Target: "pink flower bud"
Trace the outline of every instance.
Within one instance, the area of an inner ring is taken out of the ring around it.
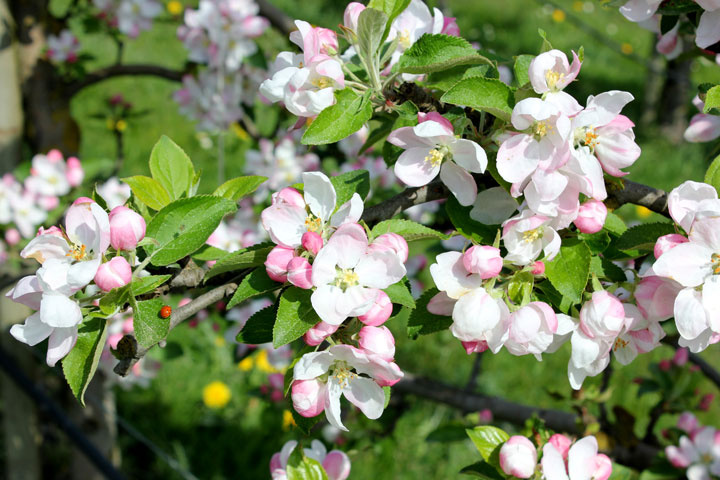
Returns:
[[[550,437],[549,441],[561,455],[565,459],[567,459],[568,452],[572,444],[572,440],[566,436],[561,434],[555,434]]]
[[[671,464],[675,467],[684,469],[690,466],[692,460],[687,453],[677,447],[673,446],[668,446],[665,450],[666,455]]]
[[[273,205],[281,203],[287,204],[300,207],[304,209],[306,205],[303,197],[298,190],[290,187],[286,187],[272,195],[272,203]]]
[[[540,275],[544,274],[545,270],[545,265],[543,261],[535,261],[532,267],[531,273],[534,275]]]
[[[389,233],[378,236],[369,247],[369,251],[393,251],[404,264],[407,261],[409,250],[407,242],[402,236],[394,233]]]
[[[673,363],[677,366],[682,366],[686,364],[689,358],[689,353],[687,348],[679,348],[676,352],[673,358]]]
[[[704,411],[708,411],[712,405],[714,398],[714,394],[708,393],[703,396],[700,401],[698,407],[698,409]]]
[[[67,163],[66,178],[71,187],[75,187],[80,186],[84,178],[84,171],[78,158],[74,157],[67,158]]]
[[[143,217],[129,208],[124,206],[117,206],[109,213],[110,233],[110,244],[117,250],[131,250],[135,249],[139,241],[145,237],[146,229],[146,223]]]
[[[308,232],[303,233],[301,240],[302,247],[306,250],[314,255],[316,255],[323,246],[323,240],[321,235],[316,232]]]
[[[55,196],[43,196],[38,199],[39,205],[44,209],[49,211],[54,209],[58,207],[59,203],[59,198]]]
[[[357,317],[363,324],[370,326],[380,326],[389,318],[392,313],[393,307],[392,303],[388,295],[383,290],[379,290],[374,304],[366,313]]]
[[[18,230],[14,228],[13,228],[6,230],[5,237],[5,241],[6,241],[8,245],[12,246],[17,244],[21,240],[21,236]]]
[[[487,350],[489,347],[486,341],[464,341],[460,343],[465,349],[467,354],[469,355],[473,353],[481,353]]]
[[[344,480],[348,478],[351,468],[351,464],[349,458],[344,452],[338,450],[334,450],[329,452],[322,462],[322,465],[328,476],[329,480]]]
[[[344,13],[343,20],[343,25],[348,28],[354,31],[357,31],[359,15],[367,6],[357,2],[352,2],[347,5]]]
[[[482,279],[487,279],[495,277],[499,274],[503,266],[503,261],[498,248],[487,246],[479,246],[475,245],[468,249],[463,255],[462,260],[465,268],[469,273],[479,274]]]
[[[293,406],[297,413],[304,417],[313,417],[318,415],[324,411],[325,399],[325,394],[326,385],[315,379],[309,380],[298,380],[294,381],[292,386],[291,395]]]
[[[537,452],[535,446],[525,437],[516,435],[511,437],[502,445],[499,456],[500,461],[500,465],[504,473],[519,478],[530,478],[534,473],[537,462]]]
[[[62,161],[63,159],[63,155],[59,150],[55,149],[51,149],[46,155],[47,160],[48,160],[52,163],[58,163]]]
[[[580,205],[577,218],[573,222],[577,227],[580,232],[588,234],[596,233],[602,230],[607,214],[607,209],[603,202],[596,200],[590,200]]]
[[[460,36],[459,28],[456,22],[456,17],[449,17],[445,16],[443,20],[443,27],[440,33],[452,36]]]
[[[612,472],[612,463],[610,459],[606,455],[602,454],[597,454],[594,460],[595,466],[595,470],[592,476],[593,480],[607,480],[610,476]]]
[[[654,247],[654,255],[657,260],[660,256],[664,253],[670,250],[676,246],[680,244],[685,243],[689,241],[685,236],[678,234],[668,234],[658,238]]]
[[[480,424],[481,423],[487,424],[492,423],[493,419],[493,415],[491,410],[489,409],[484,409],[478,412]]]
[[[92,199],[88,197],[79,197],[74,201],[72,205],[74,206],[77,205],[89,203],[94,203],[96,202]]]
[[[361,328],[358,334],[358,344],[361,349],[371,354],[375,354],[381,358],[389,362],[393,362],[395,351],[395,343],[393,335],[387,327],[383,326],[380,327],[368,326]]]
[[[287,280],[292,284],[303,289],[310,289],[313,285],[311,277],[312,277],[312,267],[306,258],[297,256],[291,259],[287,266]]]
[[[675,299],[682,288],[683,287],[671,280],[656,276],[650,276],[642,279],[636,287],[634,294],[637,305],[643,315],[648,319],[662,321],[671,318],[674,314],[674,307]]]
[[[677,421],[677,427],[687,433],[692,435],[698,428],[699,424],[697,419],[691,412],[685,412],[680,415]]]
[[[660,370],[667,372],[668,371],[671,369],[672,365],[670,361],[671,360],[664,359],[659,362],[659,366]]]
[[[288,263],[294,258],[294,250],[290,248],[280,246],[276,246],[270,252],[264,264],[269,277],[275,281],[283,283],[287,281],[287,269]]]
[[[107,292],[115,288],[118,288],[128,284],[131,280],[132,276],[132,271],[128,262],[122,257],[117,256],[113,258],[108,262],[102,264],[98,269],[94,279],[95,283],[102,291]]]
[[[44,235],[55,235],[64,238],[64,234],[60,228],[56,226],[52,226],[46,229],[44,227],[40,226],[38,229],[37,236]]]
[[[328,337],[336,332],[340,325],[332,325],[325,322],[321,321],[305,333],[303,337],[304,342],[312,347],[320,344]]]

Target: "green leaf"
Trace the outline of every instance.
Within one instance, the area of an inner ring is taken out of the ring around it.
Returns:
[[[613,462],[612,465],[612,472],[608,480],[638,480],[640,476],[636,471],[628,467],[626,467],[617,463]],[[673,477],[677,479],[677,476]]]
[[[585,243],[578,240],[570,239],[565,241],[559,252],[553,260],[545,263],[546,267],[545,274],[557,291],[575,303],[580,302],[588,280],[590,269],[591,253],[589,248]]]
[[[479,426],[472,429],[467,429],[466,432],[480,453],[482,457],[486,462],[490,462],[491,457],[496,448],[509,439],[509,435],[505,431],[493,426]]]
[[[227,181],[218,187],[213,193],[213,195],[223,197],[237,202],[244,197],[252,193],[263,183],[267,180],[267,177],[261,176],[242,176]]]
[[[361,12],[358,18],[357,34],[358,40],[356,47],[358,55],[365,66],[369,76],[372,78],[371,70],[378,68],[378,51],[384,40],[386,27],[388,20],[387,14],[382,11],[369,6]]]
[[[160,210],[172,201],[169,195],[159,182],[152,178],[145,176],[137,175],[139,176],[127,177],[121,180],[129,185],[135,198],[154,210]]]
[[[77,340],[74,347],[62,361],[62,366],[65,378],[73,393],[80,403],[85,407],[84,395],[87,388],[96,371],[106,340],[107,332],[105,319],[97,318],[84,319],[86,320],[79,326]]]
[[[412,46],[403,53],[398,62],[396,69],[401,73],[422,74],[443,71],[460,65],[481,64],[493,64],[489,59],[479,54],[475,48],[463,38],[440,34],[423,34]]]
[[[271,305],[258,311],[250,317],[236,337],[237,342],[248,344],[254,344],[254,345],[272,342],[273,338],[273,326],[275,322],[277,309],[275,305]]]
[[[620,217],[613,213],[609,212],[607,215],[605,223],[603,229],[614,235],[619,236],[623,234],[628,228]]]
[[[152,220],[147,226],[146,235],[156,240],[158,245],[149,245],[145,247],[147,254],[152,256],[151,263],[156,266],[164,266],[175,262],[201,248],[226,214],[234,212],[237,208],[235,202],[224,198],[211,196],[196,196],[191,198],[177,200],[164,207]]]
[[[657,13],[661,15],[678,15],[695,11],[701,11],[702,7],[694,0],[672,0],[674,1],[664,2],[658,8]]]
[[[170,275],[161,275],[153,276],[151,275],[134,280],[131,284],[111,290],[100,299],[99,304],[100,309],[104,314],[109,315],[113,314],[117,309],[122,307],[126,303],[130,301],[131,297],[141,295],[151,291],[163,284],[172,276]]]
[[[357,131],[372,117],[372,104],[368,93],[361,97],[348,87],[335,92],[336,100],[335,104],[324,109],[310,125],[305,132],[301,140],[304,145],[318,145],[335,143]]]
[[[169,318],[164,319],[160,317],[160,312],[165,302],[159,298],[143,301],[135,301],[133,297],[130,302],[133,309],[133,323],[135,336],[139,344],[144,347],[150,347],[166,337],[168,333],[170,320]]]
[[[411,311],[408,321],[407,328],[409,338],[415,339],[420,335],[425,335],[448,329],[452,324],[452,318],[448,316],[442,316],[431,313],[427,310],[427,306],[430,300],[439,292],[437,288],[431,288],[423,293],[420,298],[416,301],[416,308]]]
[[[460,473],[480,478],[486,480],[504,480],[505,478],[503,475],[499,474],[497,470],[485,461],[481,461],[463,468]]]
[[[151,152],[149,164],[152,177],[160,183],[170,196],[171,200],[177,200],[188,191],[195,176],[194,168],[190,159],[184,151],[168,137],[163,135],[160,139],[154,146]]]
[[[594,254],[602,253],[611,243],[611,239],[609,233],[605,230],[600,230],[602,231],[592,234],[583,234],[581,233],[577,236],[586,243]]]
[[[523,54],[515,57],[514,69],[514,73],[516,81],[518,86],[522,86],[526,84],[530,81],[528,72],[530,64],[535,57],[534,55]]]
[[[409,220],[399,219],[392,219],[380,222],[372,229],[371,234],[373,238],[386,233],[395,233],[404,237],[407,242],[411,241],[432,238],[446,240],[451,236]]]
[[[406,279],[404,279],[392,285],[391,285],[384,290],[392,302],[392,303],[397,304],[413,309],[415,308],[415,302],[406,284],[405,283]]]
[[[591,259],[590,269],[591,273],[601,278],[605,278],[613,282],[623,282],[627,280],[623,270],[608,259],[597,256],[593,256]]]
[[[372,8],[384,12],[387,17],[386,25],[381,42],[384,42],[387,37],[391,27],[392,22],[407,8],[411,0],[371,0],[368,4],[368,8]]]
[[[263,265],[268,255],[274,246],[274,244],[266,243],[262,243],[250,247],[227,254],[222,258],[209,270],[205,276],[206,281],[215,276],[224,273]]]
[[[203,261],[216,261],[221,259],[229,254],[229,252],[213,246],[206,244],[198,250],[194,252],[191,256],[194,260]]]
[[[713,161],[707,170],[704,178],[704,182],[712,186],[720,193],[720,155],[713,160]]]
[[[279,300],[276,321],[273,330],[273,346],[277,348],[299,338],[306,332],[315,325],[320,322],[320,319],[312,306],[310,298],[312,294],[312,290],[307,290],[296,287],[290,287],[284,291]]]
[[[233,295],[227,307],[229,309],[243,301],[249,298],[278,289],[283,285],[271,279],[267,274],[265,268],[260,267],[255,269],[246,276],[243,279]]]
[[[320,463],[313,459],[304,456],[300,464],[295,466],[288,464],[286,470],[288,480],[328,480],[327,474]]]
[[[511,300],[516,303],[522,305],[529,303],[530,295],[531,295],[534,283],[534,275],[529,272],[519,271],[513,276],[508,284],[508,294]]]
[[[497,234],[498,227],[489,226],[472,219],[470,213],[472,206],[462,206],[452,194],[448,199],[445,205],[445,209],[453,225],[460,234],[481,244],[492,245]]]
[[[485,111],[505,121],[509,121],[515,102],[512,89],[499,80],[480,77],[471,77],[460,81],[441,97],[441,101],[450,104],[467,106],[478,110]]]
[[[499,78],[499,73],[493,65],[481,65],[477,66],[462,65],[430,74],[426,82],[427,85],[435,89],[446,91],[450,89],[462,79],[469,78],[477,76],[491,78]]]
[[[329,178],[336,192],[336,205],[338,208],[351,199],[354,193],[358,193],[363,201],[369,193],[370,189],[370,178],[369,173],[365,170],[355,170],[335,176]]]
[[[142,295],[151,291],[160,286],[170,279],[171,275],[167,274],[168,275],[152,275],[136,279],[131,283],[130,290],[134,296]]]
[[[616,242],[614,246],[620,250],[635,250],[652,251],[656,242],[659,237],[667,234],[676,233],[673,223],[646,223],[630,228],[624,233],[620,237]]]
[[[703,113],[715,115],[720,115],[720,85],[716,85],[708,90],[705,97],[705,101]]]

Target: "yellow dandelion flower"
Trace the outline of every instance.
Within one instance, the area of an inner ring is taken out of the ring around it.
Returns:
[[[227,405],[231,398],[232,394],[228,386],[224,383],[220,381],[214,381],[204,387],[203,392],[203,402],[208,408],[219,409]]]
[[[172,0],[167,3],[166,7],[168,12],[173,15],[178,15],[182,13],[183,9],[183,4],[180,2],[176,0]]]
[[[647,208],[643,206],[636,206],[636,212],[637,216],[644,219],[644,218],[648,218],[652,213],[652,211]]]
[[[115,129],[120,132],[121,132],[125,131],[127,127],[127,123],[125,120],[121,119],[115,123]]]
[[[630,43],[624,42],[621,46],[621,50],[623,54],[629,55],[633,53],[634,49],[632,45]]]
[[[255,359],[257,368],[266,373],[276,373],[277,371],[268,361],[268,355],[267,350],[260,350],[257,354]]]
[[[576,0],[573,4],[573,10],[577,12],[581,12],[583,9],[583,2],[579,0]]]
[[[286,431],[293,427],[297,426],[291,411],[286,409],[283,412],[282,429]]]
[[[552,14],[552,18],[555,22],[560,23],[564,22],[566,18],[566,15],[564,11],[559,9],[555,9]]]
[[[251,370],[252,369],[254,365],[254,361],[253,357],[249,356],[247,357],[246,357],[238,363],[238,368],[241,370],[246,372]]]
[[[220,336],[216,336],[218,337],[215,337],[214,342],[217,347],[224,347],[226,344],[226,342],[224,338]]]

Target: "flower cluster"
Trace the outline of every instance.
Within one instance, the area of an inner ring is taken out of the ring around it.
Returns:
[[[46,53],[48,60],[54,64],[59,65],[66,63],[75,63],[78,59],[78,53],[80,46],[78,39],[70,30],[64,29],[57,35],[48,35],[47,42],[47,48]]]
[[[183,87],[173,93],[174,100],[178,103],[180,112],[190,118],[198,122],[196,126],[198,130],[210,131],[225,130],[244,115],[241,103],[244,93],[240,79],[233,75],[226,74],[211,70],[204,70],[195,75],[186,75],[182,78]]]
[[[29,345],[35,345],[48,338],[47,364],[51,366],[67,355],[74,346],[83,317],[82,307],[89,300],[82,297],[83,290],[92,282],[100,289],[106,292],[129,283],[132,276],[131,265],[119,252],[134,250],[145,233],[145,221],[141,216],[124,206],[115,207],[110,215],[94,201],[84,196],[76,200],[66,213],[64,230],[54,226],[40,231],[21,252],[22,258],[34,258],[41,266],[34,275],[25,277],[6,295],[14,301],[25,305],[37,311],[25,320],[24,325],[13,325],[10,333],[18,340]],[[103,263],[111,245],[118,255]]]
[[[246,155],[245,171],[252,174],[265,176],[269,179],[257,190],[254,196],[254,200],[259,202],[265,199],[269,191],[277,191],[299,181],[302,173],[318,170],[320,166],[320,158],[314,153],[307,152],[304,147],[300,147],[294,135],[287,135],[276,142],[264,138],[259,140],[259,150],[247,150]]]
[[[131,38],[137,37],[141,32],[150,30],[152,27],[153,19],[163,12],[163,7],[157,0],[93,0],[93,4],[100,12],[98,16],[108,24],[112,28],[116,29]]]
[[[348,478],[351,468],[349,457],[344,452],[337,450],[328,451],[322,442],[318,440],[312,440],[310,448],[303,448],[304,456],[318,462],[329,480],[344,480]],[[270,472],[273,480],[286,480],[288,476],[286,471],[288,467],[288,462],[291,455],[297,446],[297,441],[291,440],[284,445],[281,450],[273,455],[270,462]]]
[[[703,480],[720,476],[720,431],[712,427],[700,425],[697,419],[690,412],[685,412],[678,418],[677,428],[685,434],[681,437],[677,446],[669,446],[665,448],[665,454],[672,465],[680,469],[686,470],[685,474],[689,480]]]

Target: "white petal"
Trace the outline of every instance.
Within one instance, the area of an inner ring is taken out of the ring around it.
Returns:
[[[50,293],[42,296],[40,312],[41,320],[46,324],[52,327],[61,328],[74,327],[82,322],[82,313],[78,303],[63,295]]]
[[[678,331],[682,337],[690,340],[695,338],[708,328],[708,324],[705,312],[702,302],[702,293],[692,288],[684,288],[675,299],[674,310],[675,321]]]
[[[311,302],[320,319],[329,324],[334,325],[339,325],[348,317],[339,313],[336,309],[336,302],[343,292],[339,287],[332,285],[320,285],[311,296]]]
[[[597,441],[594,436],[589,436],[575,442],[568,452],[568,469],[569,475],[572,480],[590,480],[595,470],[594,458],[597,454],[598,448]]]
[[[336,205],[336,193],[332,184],[326,175],[320,172],[307,172],[303,173],[304,193],[304,198],[310,209],[313,214],[321,219],[325,222],[329,221]]]
[[[370,379],[362,377],[357,377],[350,382],[350,384],[343,389],[343,393],[347,399],[361,410],[368,418],[373,420],[379,418],[382,414],[384,409],[385,395],[383,389],[374,381]]]
[[[55,328],[49,338],[48,349],[46,356],[46,362],[51,367],[55,366],[56,363],[67,355],[74,346],[77,339],[77,327],[71,327],[69,328]]]
[[[403,152],[398,159],[394,167],[394,173],[402,182],[409,186],[422,186],[427,184],[436,177],[440,170],[440,165],[435,165],[431,162],[424,160],[429,154],[430,148],[426,147],[413,147]]]
[[[459,139],[452,145],[452,151],[453,155],[452,160],[460,166],[469,172],[478,173],[483,173],[487,165],[487,157],[486,153],[480,145],[473,141],[465,139]]]
[[[653,269],[656,275],[672,279],[687,287],[695,287],[703,284],[706,277],[712,274],[711,259],[713,251],[699,244],[691,242],[681,244],[662,254],[654,264]]]
[[[362,215],[364,207],[363,201],[358,193],[354,193],[350,200],[338,208],[337,212],[332,216],[330,224],[334,227],[338,227],[346,223],[354,223],[359,221]]]
[[[333,426],[343,431],[349,431],[342,423],[341,414],[340,398],[342,394],[342,388],[335,377],[330,377],[328,381],[328,387],[326,392],[325,409],[324,409],[329,423]]]
[[[548,442],[543,448],[543,456],[541,462],[543,475],[546,480],[568,480],[568,477],[564,460],[562,456],[552,444]]]
[[[308,353],[302,356],[295,365],[293,371],[293,380],[310,380],[327,373],[328,370],[333,361],[332,355],[326,351],[314,352]]]
[[[452,161],[446,161],[442,166],[440,173],[440,177],[443,182],[455,196],[460,204],[464,206],[472,205],[475,201],[477,194],[477,186],[472,175]]]
[[[37,312],[25,319],[24,324],[16,324],[11,327],[10,332],[15,339],[30,346],[34,346],[47,338],[53,332],[53,327],[46,324],[41,321],[39,312]]]

